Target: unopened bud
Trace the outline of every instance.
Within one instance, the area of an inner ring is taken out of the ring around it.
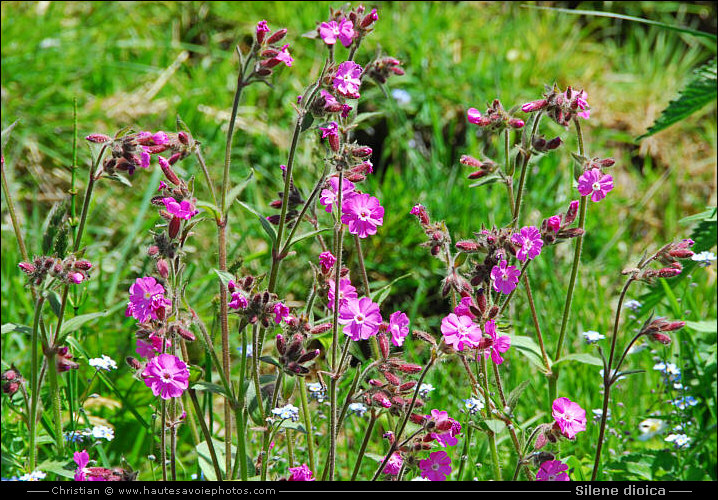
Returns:
[[[288,31],[286,28],[282,28],[271,35],[267,40],[267,45],[271,45],[278,42],[283,39],[286,35]]]
[[[387,359],[389,355],[389,341],[387,335],[382,332],[377,335],[378,342],[383,359]],[[398,385],[397,383],[393,385]]]
[[[196,339],[195,335],[190,331],[183,328],[178,328],[177,331],[178,335],[185,340],[191,342],[195,341]]]
[[[321,351],[319,349],[315,349],[307,352],[305,354],[301,355],[297,361],[299,363],[305,363],[310,361],[314,359],[319,355]]]
[[[169,273],[169,266],[166,260],[162,259],[159,259],[156,263],[156,268],[158,273],[161,277],[166,279],[168,277]]]
[[[463,241],[458,241],[455,245],[457,249],[463,252],[468,253],[472,253],[477,252],[481,250],[481,246],[476,242],[468,240],[461,240]]]
[[[106,135],[102,134],[90,134],[85,138],[88,142],[97,143],[103,143],[108,142],[112,140],[112,138]]]
[[[404,364],[402,364],[397,367],[398,370],[404,372],[404,373],[413,374],[421,372],[422,368],[420,365],[419,365],[408,363]]]
[[[180,228],[181,224],[181,220],[178,216],[173,216],[171,220],[169,225],[168,232],[170,238],[173,239],[178,235]]]

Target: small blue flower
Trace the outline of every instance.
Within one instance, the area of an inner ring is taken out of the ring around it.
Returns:
[[[315,383],[311,383],[307,384],[307,388],[311,399],[314,399],[321,403],[326,399],[326,392],[324,388],[321,383],[317,382]]]
[[[684,396],[684,397],[673,400],[672,403],[674,406],[680,410],[684,410],[691,406],[694,406],[698,404],[698,401],[694,397],[690,396]]]
[[[288,404],[283,407],[273,409],[271,412],[282,420],[291,420],[295,422],[299,420],[299,412],[298,408],[290,404]]]
[[[687,435],[683,434],[671,434],[666,437],[664,441],[674,443],[676,448],[682,448],[687,447],[691,440]]]
[[[641,308],[642,304],[638,301],[634,299],[629,300],[624,303],[625,307],[632,310],[632,311],[636,312]]]
[[[484,403],[480,398],[471,397],[462,401],[464,401],[465,409],[470,413],[468,414],[473,415],[477,413],[484,408]]]
[[[708,251],[704,251],[693,255],[690,260],[697,262],[699,266],[704,267],[709,267],[712,262],[716,260],[716,255]]]
[[[360,417],[363,417],[367,410],[367,408],[364,404],[360,403],[351,403],[347,408],[350,414],[351,413],[356,415]]]

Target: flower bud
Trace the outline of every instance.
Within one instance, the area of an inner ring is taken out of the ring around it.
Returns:
[[[158,156],[158,162],[163,172],[168,180],[173,184],[177,186],[181,184],[180,180],[171,168],[170,164],[163,156]]]
[[[376,9],[372,9],[372,11],[363,18],[360,24],[361,28],[367,28],[377,21],[378,19],[378,15]]]
[[[180,228],[181,224],[181,220],[178,216],[173,216],[171,220],[169,225],[168,232],[170,238],[173,239],[178,235]]]
[[[404,372],[404,373],[413,374],[421,372],[422,368],[422,366],[414,364],[408,363],[404,364],[402,364],[397,367],[398,370]]]
[[[286,351],[286,343],[284,338],[282,334],[277,334],[276,339],[276,345],[277,349],[280,354],[280,355],[284,355]]]
[[[384,376],[385,378],[391,385],[396,386],[400,386],[402,382],[401,379],[392,373],[387,371],[388,372],[384,372]]]
[[[297,361],[299,363],[305,363],[310,361],[318,357],[321,351],[318,349],[314,349],[316,350],[309,351],[301,355]]]
[[[474,253],[480,251],[482,248],[477,242],[469,240],[462,240],[455,244],[456,248],[461,251],[467,253]]]
[[[377,335],[378,342],[383,359],[387,359],[389,355],[389,341],[386,335],[382,332]],[[398,385],[397,383],[393,385]]]
[[[278,42],[283,39],[286,35],[288,31],[286,28],[282,28],[271,35],[266,41],[268,45],[271,45]]]
[[[385,408],[390,408],[392,405],[388,398],[382,393],[380,392],[376,392],[372,397],[373,401],[377,403],[381,406]]]
[[[178,335],[185,340],[191,342],[195,341],[196,339],[195,335],[190,331],[183,328],[178,328],[177,331]]]
[[[79,260],[74,263],[74,268],[77,269],[86,271],[91,269],[92,265],[89,261],[85,260]]]
[[[169,266],[166,260],[162,259],[159,259],[156,263],[156,268],[158,273],[161,277],[165,279],[168,277],[169,273]]]
[[[522,105],[521,110],[526,113],[540,110],[544,108],[548,105],[548,102],[545,98],[540,100],[536,100]]]
[[[649,339],[660,343],[664,345],[670,345],[672,341],[671,337],[663,333],[658,332],[648,335]]]
[[[89,142],[96,143],[103,143],[108,142],[112,140],[112,138],[106,135],[102,134],[91,134],[84,138]]]
[[[18,264],[19,268],[28,275],[33,273],[36,269],[35,266],[29,263],[25,262],[22,262]]]

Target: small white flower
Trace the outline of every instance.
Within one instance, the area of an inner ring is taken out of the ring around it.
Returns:
[[[419,394],[422,398],[426,398],[434,389],[433,385],[425,383],[421,383],[419,390]]]
[[[712,261],[716,261],[716,255],[708,251],[704,251],[697,254],[694,254],[691,258],[691,260],[696,261],[700,267],[707,267],[711,265]]]
[[[593,344],[601,340],[605,339],[605,336],[595,331],[585,331],[587,332],[583,332],[584,339],[587,344]]]
[[[112,371],[117,369],[117,365],[116,362],[106,355],[102,355],[102,358],[92,358],[88,360],[89,364],[94,367],[98,370]]]
[[[625,302],[625,307],[632,310],[632,311],[636,312],[641,308],[642,304],[638,301],[634,299],[629,300]]]
[[[46,477],[46,473],[42,471],[38,470],[25,474],[19,477],[17,481],[39,481],[45,478]]]
[[[685,447],[690,443],[691,439],[684,434],[671,434],[665,438],[665,442],[672,442],[677,448],[681,448]]]
[[[367,408],[364,404],[360,403],[351,403],[347,408],[347,410],[351,413],[355,414],[360,417],[361,417],[366,413],[367,409]]]
[[[282,420],[287,420],[298,421],[299,417],[299,412],[298,408],[290,404],[288,404],[283,407],[273,409],[272,413],[277,416]]]
[[[307,390],[308,388],[310,398],[315,399],[320,403],[324,401],[326,397],[326,392],[324,388],[321,383],[317,382],[315,383],[311,383],[307,384]]]
[[[108,441],[112,441],[114,438],[114,430],[108,426],[102,425],[92,427],[91,434],[95,439],[105,439]]]
[[[402,89],[394,89],[391,93],[392,97],[401,105],[408,105],[411,101],[411,95],[406,91]]]

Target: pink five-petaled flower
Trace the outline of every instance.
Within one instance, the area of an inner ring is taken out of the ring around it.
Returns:
[[[433,481],[444,481],[448,475],[452,472],[451,463],[451,459],[445,451],[432,452],[428,459],[424,459],[419,462],[419,466],[421,470],[421,477]]]
[[[510,348],[511,342],[511,338],[508,336],[498,336],[495,323],[493,320],[488,320],[485,325],[484,329],[485,333],[491,337],[492,341],[490,348],[484,350],[484,357],[488,358],[490,354],[493,363],[498,365],[503,363],[504,359],[500,355],[505,352]]]
[[[306,464],[302,464],[300,467],[289,468],[290,476],[288,481],[315,481],[315,478],[313,477],[313,473]]]
[[[81,452],[74,452],[73,459],[77,465],[77,468],[75,472],[74,479],[76,481],[86,481],[86,475],[84,470],[89,463],[89,455],[85,449]]]
[[[333,87],[342,95],[349,98],[356,99],[360,98],[359,89],[361,85],[361,75],[363,70],[361,66],[352,61],[345,61],[339,65],[335,74],[333,81]]]
[[[280,50],[278,54],[274,58],[285,63],[287,67],[291,67],[294,60],[291,56],[288,50],[290,44],[285,44]]]
[[[377,333],[382,322],[379,306],[368,297],[363,297],[359,299],[348,299],[346,303],[340,308],[339,313],[338,322],[344,326],[344,333],[350,337],[353,341],[366,340]]]
[[[590,108],[587,102],[587,92],[584,90],[582,90],[574,96],[574,100],[577,106],[581,111],[576,114],[580,117],[586,119],[590,118]],[[564,96],[567,100],[566,92],[564,92]]]
[[[337,136],[338,134],[338,126],[337,122],[333,121],[332,121],[327,124],[327,127],[319,127],[322,132],[322,138],[326,138],[330,136]]]
[[[441,331],[445,338],[446,343],[453,346],[458,351],[463,351],[465,346],[474,347],[478,346],[482,336],[481,328],[473,322],[471,318],[467,316],[458,316],[454,313],[451,313],[442,319]]]
[[[470,308],[474,303],[473,299],[469,296],[464,296],[454,309],[454,313],[458,316],[466,316],[470,318],[470,319],[474,319],[476,316],[471,312]]]
[[[160,354],[150,360],[142,374],[146,386],[150,388],[155,396],[159,396],[163,399],[168,399],[181,396],[184,391],[188,388],[189,370],[186,364],[176,356],[169,354]]]
[[[365,193],[353,195],[342,204],[342,213],[341,222],[348,225],[349,233],[357,235],[360,238],[364,238],[377,232],[377,227],[383,225],[384,209],[377,198]]]
[[[541,464],[539,470],[536,475],[536,479],[539,481],[571,481],[566,471],[570,467],[559,460],[549,460],[551,461],[546,461]]]
[[[332,108],[338,108],[340,104],[333,95],[326,91],[322,89],[319,94],[324,98],[324,106],[325,110]]]
[[[340,310],[346,304],[348,300],[355,300],[358,296],[356,292],[356,288],[352,285],[349,279],[341,279],[339,285],[339,293],[337,299]],[[328,306],[330,310],[334,310],[335,296],[335,282],[333,279],[329,281],[328,300]]]
[[[349,47],[351,45],[354,35],[353,24],[351,20],[343,19],[338,23],[335,21],[321,23],[319,30],[320,37],[328,45],[334,45],[338,39],[345,47]]]
[[[518,251],[516,256],[518,260],[525,262],[527,258],[532,260],[540,254],[543,244],[539,230],[534,226],[528,226],[520,229],[519,233],[512,234],[511,240],[513,243],[521,247]]]
[[[339,181],[338,177],[332,177],[329,181],[330,187],[323,189],[320,195],[320,203],[326,207],[325,211],[331,213],[333,205],[337,200],[337,196]],[[345,201],[354,194],[355,186],[352,182],[344,179],[342,181],[342,200]]]
[[[172,215],[181,219],[189,220],[190,219],[199,212],[195,208],[189,200],[184,200],[178,203],[173,197],[166,197],[162,199],[168,212]]]
[[[612,176],[607,174],[602,174],[599,168],[594,168],[583,173],[578,180],[578,191],[582,196],[586,196],[590,195],[593,202],[598,202],[605,198],[608,192],[612,190],[614,186]]]
[[[555,215],[550,217],[546,220],[546,227],[556,233],[560,230],[561,222],[561,218],[559,215]]]
[[[273,311],[275,315],[275,323],[280,324],[284,320],[285,320],[290,316],[289,313],[290,312],[289,307],[281,302],[277,302],[274,306]]]
[[[141,324],[149,319],[157,319],[157,310],[171,306],[171,301],[164,297],[164,287],[156,281],[154,277],[144,277],[142,278],[137,278],[135,282],[129,289],[130,297],[125,315],[135,317]]]
[[[403,459],[399,453],[394,452],[387,462],[386,466],[384,468],[383,473],[388,475],[392,475],[397,476],[403,464]]]
[[[509,294],[516,288],[521,272],[519,269],[514,266],[508,266],[506,260],[501,260],[500,263],[492,268],[491,275],[493,282],[494,289],[504,294]]]
[[[148,338],[149,342],[137,338],[136,347],[136,353],[141,357],[150,359],[162,352],[162,348],[163,338],[153,333],[151,333]],[[170,347],[171,343],[169,339],[164,339],[165,347]]]
[[[555,399],[552,406],[552,414],[563,435],[572,440],[577,433],[586,429],[586,412],[578,404],[571,401],[565,397]]]
[[[328,273],[332,268],[336,262],[336,259],[330,251],[324,251],[319,256],[319,261],[321,266],[324,273]]]
[[[440,432],[431,432],[430,436],[438,442],[440,446],[445,447],[458,445],[458,440],[455,436],[459,435],[461,430],[461,426],[459,422],[448,416],[448,412],[434,409],[432,410],[430,415],[426,415],[426,419],[434,423],[434,429]]]
[[[485,126],[492,122],[489,118],[485,117],[480,113],[478,109],[472,107],[468,109],[467,114],[467,119],[470,123],[475,124],[481,126]]]
[[[408,316],[404,313],[400,311],[397,311],[390,315],[389,329],[391,333],[392,339],[391,338],[393,344],[398,347],[402,346],[405,338],[409,332],[409,324],[410,322]]]

